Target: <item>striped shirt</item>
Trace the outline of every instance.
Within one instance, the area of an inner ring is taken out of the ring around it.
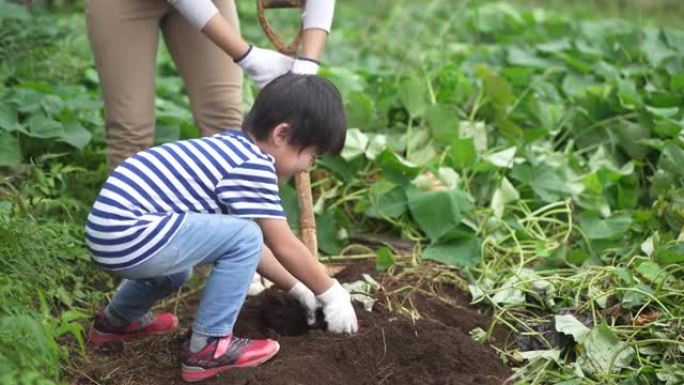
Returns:
[[[235,130],[229,130],[210,137],[169,143],[140,152],[125,161],[114,170],[103,186],[88,217],[86,227],[86,243],[95,263],[108,270],[121,270],[141,263],[167,244],[180,227],[187,212],[232,215],[245,218],[285,218],[280,199],[273,157],[260,150],[245,133]]]

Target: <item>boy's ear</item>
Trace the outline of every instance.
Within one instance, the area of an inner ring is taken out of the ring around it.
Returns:
[[[275,126],[271,133],[271,139],[275,145],[279,146],[287,144],[288,142],[290,126],[288,123],[280,123]]]

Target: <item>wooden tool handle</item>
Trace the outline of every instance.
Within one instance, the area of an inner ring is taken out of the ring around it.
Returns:
[[[302,35],[302,27],[301,22],[298,33],[296,35],[288,45],[285,45],[278,35],[275,32],[267,20],[265,14],[265,9],[284,8],[303,8],[305,4],[305,0],[257,0],[258,19],[266,35],[279,52],[292,56],[294,56],[301,41]]]

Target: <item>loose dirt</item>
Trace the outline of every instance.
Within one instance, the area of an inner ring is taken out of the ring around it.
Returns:
[[[475,327],[488,328],[489,320],[470,304],[463,292],[451,286],[431,283],[429,288],[412,278],[397,281],[384,274],[373,273],[386,289],[380,292],[372,313],[356,307],[360,328],[355,336],[340,336],[326,333],[321,319],[312,329],[306,325],[302,310],[296,302],[277,290],[271,289],[247,300],[234,330],[237,335],[255,338],[273,337],[281,343],[281,350],[275,358],[260,367],[229,371],[204,383],[211,384],[258,385],[332,385],[395,384],[407,385],[444,384],[457,385],[476,384],[491,385],[503,383],[512,372],[502,362],[490,343],[501,346],[507,335],[497,329],[492,340],[482,344],[474,341],[467,333]],[[67,370],[71,384],[182,384],[177,356],[199,300],[199,293],[195,293],[179,301],[167,301],[166,310],[176,310],[181,320],[180,330],[172,335],[147,337],[141,340],[115,344],[107,347],[88,347],[85,357],[74,359]],[[360,264],[341,272],[337,278],[344,283],[360,279],[362,272],[372,272],[372,265]]]

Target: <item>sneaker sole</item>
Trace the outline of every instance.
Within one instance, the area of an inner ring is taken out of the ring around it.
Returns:
[[[272,354],[263,357],[258,360],[246,363],[235,365],[227,365],[219,367],[207,369],[205,368],[182,365],[182,379],[186,382],[197,382],[215,376],[220,373],[236,368],[253,367],[259,366],[273,357],[279,352],[280,346],[276,341],[277,347]]]
[[[169,328],[160,330],[148,331],[144,331],[122,335],[118,334],[110,334],[98,332],[93,329],[92,328],[89,334],[88,341],[96,345],[101,345],[113,342],[127,340],[139,337],[141,337],[153,334],[163,334],[171,332],[176,329],[179,323],[178,319],[175,317],[173,324]]]

